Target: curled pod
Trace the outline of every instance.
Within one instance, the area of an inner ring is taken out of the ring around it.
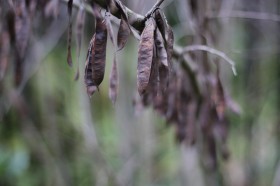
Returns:
[[[155,26],[156,28],[155,22],[153,18],[149,18],[146,22],[146,25],[141,35],[140,43],[138,53],[137,77],[137,85],[139,94],[142,95],[145,91],[148,85],[150,77],[152,64],[153,58],[154,37]]]

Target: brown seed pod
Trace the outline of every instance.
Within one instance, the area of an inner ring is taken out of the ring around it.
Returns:
[[[120,26],[118,31],[117,40],[118,46],[118,50],[122,50],[124,47],[128,39],[130,34],[130,30],[129,25],[125,20],[122,15],[121,18]]]
[[[139,94],[142,95],[145,91],[149,82],[153,58],[154,37],[155,26],[155,22],[153,18],[149,18],[146,22],[146,26],[141,35],[141,38],[138,53],[137,77],[137,85]]]
[[[157,26],[162,35],[165,42],[167,41],[167,24],[164,14],[158,9],[156,10],[155,11],[155,18]]]
[[[106,52],[107,38],[107,28],[104,20],[99,18],[96,19],[96,24],[95,41],[93,44],[94,46],[92,51],[92,55],[93,73],[93,80],[96,86],[99,86],[103,80],[105,71]]]
[[[168,23],[163,12],[161,12],[158,8],[155,12],[155,18],[157,26],[160,32],[161,33],[165,43],[165,47],[167,52],[167,56],[169,68],[171,71],[172,67],[171,64],[173,48],[174,38],[173,32],[171,27]]]
[[[24,60],[28,46],[29,39],[31,31],[31,19],[27,11],[26,5],[26,1],[16,1],[15,4],[15,20],[14,24],[15,34],[15,48],[16,52],[15,69],[15,82],[17,86],[21,83],[23,76]]]
[[[159,61],[156,55],[156,49],[154,44],[153,49],[153,58],[151,68],[150,76],[148,84],[142,96],[142,99],[143,105],[147,106],[151,104],[152,104],[155,109],[157,109],[160,100],[158,99],[157,98],[159,90],[159,78],[158,67]]]
[[[113,104],[115,104],[118,92],[118,72],[117,68],[116,55],[114,55],[114,58],[111,72],[110,77],[110,82],[109,93],[109,97],[111,100]]]
[[[166,50],[167,52],[168,66],[170,71],[172,71],[172,57],[173,49],[174,39],[174,35],[171,27],[168,24],[167,35],[168,33],[167,44]]]
[[[168,66],[168,63],[167,52],[164,46],[164,41],[162,35],[159,30],[160,29],[156,29],[155,36],[155,41],[156,49],[157,57],[158,57],[160,62],[165,66]]]
[[[72,36],[72,22],[71,18],[72,14],[72,10],[73,0],[69,0],[68,3],[68,13],[69,19],[68,34],[68,42],[67,46],[68,44],[67,51],[67,62],[69,66],[72,66],[73,63],[72,62],[71,46]]]
[[[93,80],[93,55],[92,53],[95,41],[95,33],[90,42],[90,44],[88,50],[86,62],[85,72],[84,79],[85,83],[87,87],[87,92],[89,96],[92,96],[93,94],[97,89],[97,87]]]
[[[216,73],[216,82],[212,97],[213,101],[214,101],[217,114],[219,120],[223,120],[225,118],[226,100],[224,93],[223,85],[222,84],[219,74],[219,67],[218,65],[218,69]]]
[[[10,40],[9,33],[6,31],[5,31],[0,34],[0,79],[1,81],[4,77],[6,70],[8,66],[9,60],[10,44]]]

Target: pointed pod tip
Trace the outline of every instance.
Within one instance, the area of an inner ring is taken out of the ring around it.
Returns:
[[[77,81],[79,80],[79,75],[80,77],[79,72],[78,70],[75,76],[74,80]]]
[[[97,87],[95,86],[87,86],[87,93],[90,98],[91,98],[91,97],[95,92],[97,89]]]
[[[71,55],[68,55],[67,60],[68,65],[71,67],[72,67],[73,63],[72,64],[72,59]]]

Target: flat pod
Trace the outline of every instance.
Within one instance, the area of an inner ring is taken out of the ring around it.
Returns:
[[[167,23],[164,16],[158,8],[155,12],[155,18],[157,26],[163,37],[166,42],[167,40]]]
[[[96,21],[96,26],[95,41],[93,44],[92,57],[93,80],[94,84],[98,87],[101,83],[103,81],[105,70],[106,51],[107,39],[107,29],[105,21],[103,19],[97,18]]]
[[[142,95],[145,91],[149,82],[151,72],[151,68],[153,59],[154,36],[155,26],[155,22],[153,18],[149,18],[146,22],[146,25],[141,35],[141,38],[138,53],[137,77],[137,85],[139,94]]]
[[[92,53],[94,45],[95,39],[95,34],[94,34],[90,42],[90,44],[88,48],[88,52],[87,55],[85,71],[84,80],[87,88],[87,92],[89,96],[92,96],[93,94],[97,89],[96,85],[93,80],[93,62],[92,57],[93,59]]]
[[[123,49],[129,37],[130,33],[130,29],[128,24],[123,17],[122,15],[120,25],[118,32],[117,38],[118,46],[118,50],[119,50]]]
[[[118,74],[117,67],[116,56],[115,54],[110,76],[110,82],[109,93],[109,97],[114,105],[115,101],[116,102],[117,95],[118,91]]]
[[[67,54],[68,52],[67,57],[67,62],[70,67],[71,67],[73,63],[72,60],[71,48],[72,36],[72,19],[71,21],[72,12],[73,0],[69,0],[68,3],[68,14],[69,18],[68,33],[68,41]]]
[[[172,59],[173,48],[174,42],[174,35],[171,27],[168,24],[167,30],[167,34],[168,38],[167,39],[167,48],[166,48],[168,60],[169,69],[172,70],[172,61],[171,63]]]
[[[164,14],[158,9],[155,12],[155,18],[157,26],[163,38],[165,43],[165,47],[167,52],[167,57],[168,61],[169,69],[172,69],[171,62],[172,58],[173,46],[174,41],[174,37],[172,29],[168,23],[166,19]]]
[[[168,61],[167,52],[164,46],[164,41],[162,35],[159,30],[160,29],[156,29],[155,36],[155,41],[157,56],[162,64],[165,66],[168,66]]]

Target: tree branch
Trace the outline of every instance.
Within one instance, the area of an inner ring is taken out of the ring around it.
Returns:
[[[148,12],[145,16],[145,18],[147,18],[151,16],[158,7],[162,4],[164,0],[158,0],[154,6],[152,7],[150,11],[148,11]]]
[[[130,25],[140,32],[144,29],[145,25],[145,17],[142,15],[138,14],[134,12],[130,9],[128,7],[124,6],[125,10],[126,9],[128,16],[128,20]],[[109,7],[109,10],[112,15],[120,19],[121,19],[121,12],[118,8],[115,3],[112,3],[112,6]],[[93,15],[93,13],[92,9],[89,4],[84,3],[84,5],[82,5],[80,1],[78,0],[74,0],[73,3],[73,5],[79,8],[82,6],[84,6],[86,11],[87,12]],[[107,5],[105,0],[93,0],[91,1],[99,5],[101,8],[106,9],[107,9]],[[69,1],[67,0],[61,0],[62,2],[66,3]]]
[[[234,75],[238,75],[237,74],[235,66],[235,62],[229,58],[226,54],[220,51],[205,45],[192,45],[188,46],[182,49],[182,54],[189,52],[200,50],[201,51],[205,51],[218,56],[222,58],[231,65],[231,69],[232,69]]]

